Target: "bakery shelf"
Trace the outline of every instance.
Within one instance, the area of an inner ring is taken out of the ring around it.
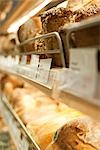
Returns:
[[[52,32],[50,33],[38,36],[34,38],[29,39],[25,41],[20,44],[16,45],[11,51],[10,49],[10,53],[5,53],[3,50],[0,54],[0,55],[4,55],[6,56],[10,55],[14,56],[19,55],[19,56],[28,55],[34,55],[49,54],[60,54],[61,58],[61,62],[63,67],[65,67],[65,62],[62,43],[60,36],[58,32]],[[58,49],[51,50],[39,51],[33,50],[35,51],[30,51],[24,52],[26,51],[21,52],[22,50],[20,52],[20,48],[27,44],[29,44],[31,42],[35,42],[37,40],[51,38],[52,38],[55,37],[57,41],[58,45]]]
[[[49,96],[52,97],[57,100],[64,103],[65,104],[82,112],[94,118],[95,119],[100,120],[100,116],[98,115],[100,112],[100,104],[99,100],[94,99],[85,97],[86,96],[82,96],[74,92],[74,94],[71,90],[64,92],[66,91],[59,90],[59,83],[55,81],[53,87],[51,88],[44,84],[42,84],[33,80],[30,78],[24,75],[17,73],[13,71],[8,71],[10,70],[4,69],[4,70],[0,68],[0,71],[3,73],[11,74],[16,76],[20,78],[25,80],[27,82],[36,87],[43,92]],[[61,70],[60,71],[61,73]]]
[[[78,96],[74,94],[73,93],[68,91],[69,92],[60,91],[58,99],[60,101],[67,105],[80,111],[91,117],[92,117],[98,121],[100,121],[100,114],[99,116],[100,112],[100,104],[99,100],[85,98],[85,97]]]
[[[25,41],[20,44],[15,46],[15,48],[10,51],[12,53],[8,54],[10,53],[7,54],[3,52],[2,51],[1,55],[7,55],[5,56],[9,55],[13,55],[14,56],[19,55],[19,56],[37,54],[35,55],[44,54],[60,54],[61,58],[61,62],[63,67],[65,67],[65,62],[62,43],[60,36],[58,32],[52,32],[50,33],[41,35],[34,38],[29,39]],[[21,52],[22,50],[20,52],[20,48],[26,45],[27,44],[29,44],[31,42],[35,42],[36,40],[45,39],[52,38],[55,37],[57,41],[58,45],[58,49],[51,50],[39,51],[33,50],[35,51],[28,51],[24,52],[26,51]]]
[[[64,57],[62,44],[61,39],[59,33],[55,32],[50,33],[46,34],[33,38],[29,39],[24,42],[20,44],[15,46],[15,51],[13,50],[11,54],[6,54],[7,56],[20,56],[18,57],[22,56],[33,55],[50,54],[60,54],[61,56],[61,58],[62,66],[65,67],[65,61]],[[34,79],[33,80],[32,73],[29,74],[29,69],[31,72],[35,69],[32,66],[32,64],[30,65],[25,63],[25,65],[18,64],[14,66],[14,65],[10,67],[10,66],[8,67],[4,65],[1,65],[0,70],[1,72],[15,75],[21,78],[34,85],[46,93],[50,95],[51,95],[53,86],[53,82],[55,82],[50,78],[52,78],[51,76],[53,75],[51,75],[49,80],[51,80],[53,81],[42,82],[38,80]],[[39,51],[20,52],[19,49],[25,45],[40,39],[44,39],[51,38],[53,37],[53,38],[55,37],[58,43],[58,49],[51,50]],[[25,73],[24,74],[23,68],[23,66],[25,70],[26,69]],[[53,70],[54,74],[56,74],[56,71],[54,71]],[[5,55],[5,53],[1,54],[2,55],[0,56]],[[50,71],[52,74],[52,70],[51,68]],[[49,82],[51,83],[48,83]]]
[[[0,94],[1,94],[0,97],[0,107],[2,115],[9,128],[11,132],[12,133],[10,133],[14,140],[16,145],[17,149],[26,150],[30,149],[30,150],[34,149],[32,150],[40,150],[39,146],[37,144],[34,140],[33,138],[27,130],[25,126],[16,113],[13,109],[11,105],[9,103],[6,97],[6,96],[1,93]]]
[[[18,73],[10,69],[10,70],[5,68],[4,70],[4,66],[2,69],[0,66],[0,72],[2,73],[11,74],[16,76],[19,77],[19,78],[24,80],[32,85],[36,87],[42,91],[50,96],[52,95],[52,87],[51,87],[46,84],[44,84],[38,81],[34,80],[31,78],[27,76],[20,73]]]
[[[71,84],[73,84],[68,82],[67,84],[68,79],[66,82],[67,83],[65,91],[63,90],[59,91],[58,89],[58,93],[57,96],[59,93],[58,99],[62,102],[78,110],[79,110],[84,113],[98,120],[100,120],[100,116],[98,115],[100,112],[100,95],[98,99],[98,100],[95,98],[91,98],[87,96],[87,98],[84,94],[78,93],[78,90],[76,85],[76,89],[72,90],[73,88]],[[65,35],[65,51],[68,51],[65,54],[68,54],[69,50],[69,49],[74,51],[78,50],[82,51],[80,50],[90,49],[94,48],[94,49],[99,51],[100,47],[100,37],[99,33],[100,29],[99,29],[97,34],[98,40],[98,45],[80,46],[77,48],[76,49],[77,45],[74,49],[73,42],[71,40],[71,33],[75,33],[77,31],[86,29],[90,29],[91,27],[95,27],[97,30],[96,26],[100,27],[100,17],[92,17],[94,18],[90,18],[86,21],[83,20],[83,21],[76,23],[74,23],[69,26],[64,26],[62,31],[64,31]],[[78,76],[79,70],[80,70],[84,69],[82,67],[78,68],[77,65],[76,64],[76,68],[75,67],[71,68],[72,72],[77,72],[75,77],[75,73],[72,77],[72,74],[69,79],[70,81],[71,82],[72,82],[73,78],[75,78],[74,83],[73,82],[74,87],[75,89],[75,84],[80,84],[82,83],[77,83],[78,77],[79,79],[80,81],[80,77],[81,79],[80,75]],[[96,80],[94,81],[98,84],[98,88],[97,90],[99,94],[100,90],[100,81],[100,70],[96,68],[94,69],[98,72],[95,73],[95,78],[97,78],[97,82]],[[84,70],[83,76],[88,77],[92,76],[91,75],[91,74],[85,76],[85,72]],[[77,63],[75,62],[77,61],[73,60],[73,63]],[[89,91],[90,89],[88,88],[87,90]],[[83,42],[85,41],[81,41],[81,43]],[[66,56],[66,58],[68,58],[67,55]],[[77,54],[76,57],[77,58],[78,58]],[[86,32],[85,35],[87,35]],[[74,37],[73,35],[72,39]],[[78,65],[79,62],[77,62]],[[77,91],[77,93],[74,92]],[[93,94],[92,92],[91,96]],[[86,39],[88,38],[87,36]],[[78,71],[77,68],[79,69]],[[87,68],[90,69],[92,68]],[[65,74],[64,77],[65,79]],[[82,81],[83,83],[83,78]],[[68,83],[70,84],[69,86]],[[97,88],[96,86],[95,89]],[[80,66],[82,66],[81,64]],[[87,82],[86,80],[85,82]],[[81,35],[82,37],[82,34]],[[80,42],[80,39],[79,40]],[[87,53],[86,54],[87,56]],[[66,75],[67,77],[67,74]],[[78,87],[79,89],[79,86]]]
[[[88,98],[82,97],[78,95],[74,94],[70,91],[66,92],[61,91],[57,93],[57,90],[56,85],[53,85],[52,87],[40,82],[35,80],[28,76],[21,73],[10,68],[4,67],[0,67],[0,72],[14,75],[21,78],[30,83],[34,86],[35,86],[50,96],[52,96],[57,99],[66,104],[81,111],[90,116],[96,118],[94,119],[100,120],[100,116],[98,115],[100,112],[100,103],[98,101],[94,100],[89,100]],[[34,41],[37,40],[44,38],[44,39],[50,37],[56,37],[59,45],[59,49],[57,50],[50,50],[42,52],[34,52],[36,51],[30,52],[25,52],[21,53],[15,52],[17,53],[12,53],[12,55],[19,55],[23,56],[24,55],[39,54],[43,54],[50,53],[48,54],[60,53],[61,55],[63,67],[65,67],[65,64],[63,50],[61,39],[58,33],[57,32],[53,32],[48,34],[47,34],[39,36],[40,37],[33,38],[26,41],[21,44],[17,45],[16,48],[19,48],[24,45]],[[67,34],[67,39],[66,37],[67,42],[67,46],[68,50],[72,45],[69,42],[71,32],[76,31],[80,29],[83,29],[91,26],[98,25],[100,24],[100,17],[97,17],[87,20],[87,22],[76,23],[71,26],[71,24],[69,27],[65,27],[66,31],[68,31]],[[90,111],[87,111],[88,110]]]

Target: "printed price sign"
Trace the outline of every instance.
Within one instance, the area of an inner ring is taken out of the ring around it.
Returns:
[[[81,71],[83,73],[87,73],[89,74],[98,72],[97,71],[97,59],[96,55],[97,57],[97,51],[99,51],[95,48],[79,48],[75,49],[71,49],[70,52],[70,63],[69,65],[72,70]]]
[[[30,74],[34,80],[36,77],[37,72],[39,64],[39,55],[32,55],[31,59],[30,66],[32,70],[30,73],[32,74]]]
[[[65,92],[70,92],[76,95],[84,97],[84,96],[87,97],[94,97],[96,84],[96,80],[97,80],[95,75],[94,74],[90,75],[85,73],[85,74],[82,73],[74,70],[74,71],[71,69],[66,69],[62,74],[60,80],[61,81],[60,84],[60,90],[67,91]]]
[[[22,56],[20,64],[22,65],[26,65],[27,60],[27,56],[23,55],[25,56]]]
[[[52,59],[50,58],[48,59],[41,59],[39,65],[37,75],[37,80],[43,83],[47,83],[49,76],[51,65]]]
[[[15,57],[15,65],[18,65],[19,63],[19,56],[17,54]]]

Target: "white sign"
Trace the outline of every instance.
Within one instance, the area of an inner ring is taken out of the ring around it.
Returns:
[[[96,55],[97,57],[97,51],[99,51],[95,48],[79,48],[75,49],[70,49],[70,59],[69,68],[71,68],[73,70],[80,71],[84,73],[91,73],[89,74],[93,73],[97,73],[97,59]]]
[[[26,65],[27,61],[27,57],[28,56],[24,55],[21,57],[21,61],[20,64],[22,65]]]
[[[51,65],[52,59],[50,58],[48,59],[41,59],[39,65],[37,75],[37,80],[43,83],[47,83],[49,76]]]
[[[39,55],[32,55],[30,65],[30,67],[32,71],[31,70],[30,74],[34,80],[35,78],[36,80],[36,76],[39,64]]]

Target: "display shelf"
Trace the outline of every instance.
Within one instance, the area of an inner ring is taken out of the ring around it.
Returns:
[[[48,74],[46,80],[42,79],[42,82],[41,79],[37,79],[32,76],[38,76],[38,74],[33,75],[35,74],[32,72],[36,72],[37,73],[37,70],[42,69],[40,67],[39,69],[41,59],[38,58],[37,63],[31,56],[32,63],[31,61],[30,64],[27,64],[27,62],[26,58],[22,58],[24,59],[20,62],[20,57],[27,57],[29,55],[33,56],[33,55],[50,54],[59,54],[61,57],[61,63],[64,68],[65,66],[65,61],[64,57],[62,44],[61,39],[59,33],[55,32],[54,32],[46,34],[42,35],[41,35],[37,37],[29,39],[20,44],[15,46],[15,47],[10,54],[5,54],[3,51],[0,57],[0,65],[1,63],[0,71],[4,73],[12,74],[21,78],[34,85],[46,93],[50,95],[51,95],[54,82],[55,78],[56,70],[54,69],[48,69],[48,67],[46,66],[48,62],[46,60],[44,68],[42,68],[43,69],[45,69],[45,67],[47,67],[45,71],[45,73],[49,73]],[[27,44],[29,44],[31,42],[35,42],[37,40],[50,38],[54,38],[54,36],[57,41],[58,45],[58,49],[51,50],[39,51],[32,51],[22,52],[22,50],[21,48]],[[16,63],[16,59],[13,60],[13,64],[12,61],[13,57],[11,56],[18,56],[18,60],[16,65],[15,61]],[[5,62],[7,59],[7,57],[5,59],[5,55],[9,57],[11,58],[5,63]],[[36,62],[37,64],[37,68],[34,67],[36,67]],[[2,57],[4,58],[2,61]],[[46,76],[45,74],[43,75]],[[35,69],[35,71],[33,70]]]
[[[100,112],[100,104],[99,100],[85,98],[85,97],[78,96],[70,92],[67,92],[61,91],[58,98],[59,101],[62,102],[67,105],[80,111],[91,117],[92,117],[97,120],[100,121],[100,114],[99,116]]]
[[[0,71],[3,73],[11,74],[16,76],[19,77],[19,78],[24,80],[32,85],[36,87],[43,92],[49,96],[52,97],[57,100],[64,103],[65,104],[82,112],[94,118],[95,119],[100,120],[100,116],[98,115],[100,112],[100,101],[94,98],[85,97],[85,96],[80,94],[76,92],[76,93],[70,90],[67,90],[66,92],[62,90],[59,90],[59,81],[56,80],[53,85],[52,88],[51,88],[44,84],[37,82],[34,80],[24,75],[16,73],[17,72],[11,71],[7,71],[7,69],[4,69],[4,70],[0,68]],[[61,68],[59,71],[61,72]]]
[[[21,56],[26,55],[34,55],[49,54],[59,54],[61,57],[61,61],[62,67],[65,67],[65,62],[62,43],[60,36],[58,32],[52,32],[50,33],[38,36],[34,38],[29,38],[31,39],[26,40],[20,44],[16,45],[11,51],[10,49],[10,54],[8,52],[8,54],[3,51],[2,51],[0,55],[7,55],[5,56],[10,55],[15,56],[17,55]],[[30,44],[30,42],[35,42],[37,40],[52,38],[53,38],[55,37],[58,44],[58,49],[49,50],[37,51],[35,49],[32,51],[22,51],[22,50],[21,48],[27,44]]]
[[[6,69],[3,68],[5,67],[1,68],[0,67],[0,71],[1,73],[10,74],[20,78],[21,79],[22,79],[27,82],[36,87],[45,93],[50,96],[52,95],[52,90],[53,86],[51,87],[46,84],[44,84],[29,77],[20,73],[18,73],[14,71],[4,68]]]
[[[100,102],[94,98],[93,99],[91,98],[85,97],[83,94],[81,97],[81,94],[74,93],[70,90],[65,92],[62,90],[60,90],[57,88],[59,80],[58,80],[55,75],[54,79],[50,85],[46,82],[44,83],[32,78],[32,77],[28,70],[25,71],[27,72],[23,72],[23,67],[27,67],[27,65],[22,65],[18,64],[19,66],[18,68],[15,66],[13,66],[9,67],[1,65],[0,70],[0,72],[14,75],[30,83],[34,86],[35,86],[42,91],[48,95],[53,97],[57,100],[59,100],[64,103],[74,108],[79,110],[88,115],[95,118],[96,119],[100,120],[100,116],[98,115],[100,112]],[[12,55],[20,55],[20,56],[36,54],[44,54],[48,53],[51,54],[60,53],[63,67],[65,67],[65,62],[64,57],[62,44],[61,39],[58,33],[57,32],[54,32],[34,38],[28,40],[19,45],[16,46],[16,48],[21,48],[19,47],[26,45],[24,44],[29,44],[29,42],[33,42],[36,40],[42,39],[43,38],[56,37],[56,38],[58,42],[59,49],[55,50],[50,50],[42,52],[36,52],[34,51],[30,52],[26,52],[20,53],[22,52],[12,53]],[[66,28],[65,26],[65,28],[67,31],[67,38],[66,36],[67,44],[66,48],[67,47],[69,50],[72,46],[70,42],[70,36],[71,32],[86,28],[91,26],[98,25],[100,24],[99,17],[88,19],[87,22],[76,23]],[[59,72],[61,72],[62,69],[61,68]],[[64,77],[62,74],[62,78]],[[20,69],[21,71],[17,70]],[[16,68],[18,69],[13,69]],[[56,72],[55,74],[57,75]],[[31,65],[30,67],[32,67]],[[28,69],[30,69],[29,67]],[[58,89],[58,91],[56,90]],[[77,77],[77,74],[76,75]]]
[[[100,22],[100,18],[99,16],[95,16],[90,18],[85,21],[82,21],[77,23],[73,23],[73,24],[69,26],[65,25],[63,28],[64,33],[66,33],[65,40],[65,52],[66,50],[65,56],[67,60],[68,56],[68,52],[70,51],[70,56],[69,69],[65,69],[68,70],[65,75],[64,73],[62,76],[63,78],[63,87],[66,89],[58,89],[58,93],[54,95],[59,95],[58,98],[60,101],[88,115],[94,118],[95,119],[100,120],[100,116],[98,115],[100,112],[100,68],[99,70],[100,62],[100,57],[99,53],[100,47],[100,36],[98,31],[97,33],[98,41],[98,45],[95,45],[81,46],[76,48],[72,48],[74,47],[73,44],[71,37],[72,33],[74,33],[77,31],[84,30],[85,28],[85,31],[93,27],[97,28],[99,32]],[[80,38],[79,40],[77,36],[78,42],[79,42]],[[93,54],[93,50],[94,52],[96,54]],[[84,41],[83,40],[83,45],[84,45]],[[88,38],[92,38],[94,37],[90,37]],[[96,36],[96,35],[97,34],[93,35]],[[98,98],[95,97],[98,96]],[[99,57],[94,57],[97,56]],[[87,60],[85,59],[88,58]],[[83,64],[84,62],[84,66]]]
[[[10,130],[8,131],[11,131],[11,135],[14,140],[15,143],[18,150],[30,150],[28,149],[33,150],[31,149],[36,150],[40,150],[39,146],[37,144],[34,140],[33,138],[27,130],[25,126],[18,116],[9,103],[6,97],[4,96],[6,95],[1,94],[0,97],[0,108],[2,115]]]
[[[100,113],[100,104],[99,100],[87,98],[84,96],[76,96],[78,95],[70,91],[67,92],[61,91],[57,93],[57,89],[56,87],[52,89],[51,89],[40,83],[38,83],[34,81],[26,76],[20,74],[9,72],[11,71],[2,71],[6,73],[12,74],[23,79],[28,82],[32,84],[30,85],[32,85],[36,87],[51,97],[52,95],[57,101],[57,99],[62,102],[69,106],[81,111],[90,116],[96,119],[100,120],[100,116],[97,114]]]

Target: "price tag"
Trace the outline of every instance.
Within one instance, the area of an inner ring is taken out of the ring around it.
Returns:
[[[5,58],[6,62],[6,66],[7,66],[11,67],[13,64],[13,58],[11,56],[7,56],[9,57]]]
[[[26,65],[27,60],[27,56],[25,55],[23,55],[21,59],[20,65],[21,64],[22,65]]]
[[[93,98],[95,93],[95,89],[97,82],[96,82],[97,80],[97,76],[93,74],[92,75],[90,74],[85,74],[87,73],[84,74],[78,71],[73,70],[75,71],[72,70],[72,69],[67,69],[63,71],[60,79],[60,90],[62,90],[68,92],[74,93],[75,95],[88,97]]]
[[[18,65],[19,63],[19,56],[17,54],[15,57],[15,65]]]
[[[48,81],[48,85],[52,88],[54,86],[55,82],[58,78],[57,77],[58,72],[59,73],[58,69],[50,69],[50,72]]]
[[[39,55],[33,55],[32,54],[31,59],[30,65],[33,66],[39,64]]]
[[[30,74],[33,79],[36,79],[36,76],[39,64],[39,55],[32,55],[30,65],[31,70],[32,68],[31,74]]]
[[[43,83],[47,83],[49,76],[50,70],[52,59],[50,58],[48,59],[41,59],[40,62],[38,69],[37,76],[37,80]]]
[[[76,49],[71,49],[70,52],[70,65],[69,65],[72,70],[81,71],[79,72],[91,74],[92,73],[97,73],[97,51],[99,51],[95,48],[78,48]]]
[[[0,64],[2,65],[3,64],[4,66],[4,56],[0,56]]]

